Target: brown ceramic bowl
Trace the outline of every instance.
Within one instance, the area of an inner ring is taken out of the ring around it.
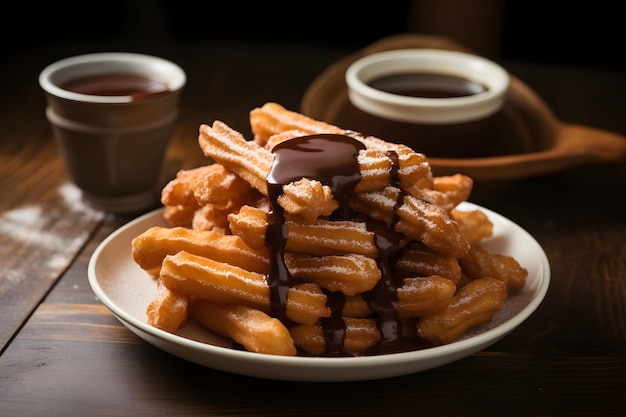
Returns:
[[[591,127],[564,123],[557,118],[537,94],[512,74],[511,83],[498,131],[501,139],[499,148],[492,156],[472,158],[428,158],[436,175],[449,175],[461,172],[477,180],[506,180],[545,174],[585,164],[626,161],[626,137],[612,132]],[[350,64],[359,58],[376,52],[406,48],[433,48],[459,51],[472,53],[472,51],[446,38],[421,35],[398,35],[382,39],[358,52],[341,59],[329,67],[309,86],[302,99],[300,111],[307,116],[348,129],[345,124],[348,119],[349,105],[345,73]]]

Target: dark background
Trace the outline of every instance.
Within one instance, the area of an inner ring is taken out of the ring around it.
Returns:
[[[448,36],[482,54],[496,59],[527,60],[562,65],[572,65],[624,70],[623,57],[625,50],[624,18],[618,2],[601,0],[592,2],[517,0],[426,0],[371,2],[354,1],[268,2],[161,0],[95,0],[78,2],[74,1],[40,2],[27,1],[6,3],[2,15],[1,34],[7,56],[17,59],[48,44],[70,41],[97,42],[185,42],[240,39],[281,42],[303,42],[331,44],[350,50],[356,50],[386,35],[409,32],[437,34]]]

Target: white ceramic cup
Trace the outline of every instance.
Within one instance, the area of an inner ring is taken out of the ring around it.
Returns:
[[[39,82],[47,101],[46,114],[71,179],[82,190],[84,202],[95,208],[111,212],[135,212],[148,208],[158,202],[160,191],[159,178],[165,152],[179,109],[179,96],[186,82],[186,74],[178,65],[158,57],[134,53],[95,53],[66,58],[51,64],[40,72]],[[112,91],[114,85],[121,89]]]
[[[510,81],[507,71],[493,61],[472,54],[438,49],[399,49],[372,54],[358,59],[349,66],[344,76],[348,87],[348,96],[353,112],[346,127],[393,142],[404,143],[420,152],[439,157],[465,157],[486,156],[494,145],[496,120],[504,104]],[[415,73],[447,75],[460,78],[484,87],[484,91],[456,97],[421,97],[380,90],[370,84],[383,76],[396,76]]]

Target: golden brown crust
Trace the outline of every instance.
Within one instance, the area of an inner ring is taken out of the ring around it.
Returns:
[[[505,283],[494,278],[487,277],[474,280],[459,289],[447,307],[434,314],[424,317],[419,322],[418,335],[437,345],[450,343],[463,335],[466,331],[475,326],[489,322],[495,313],[501,309],[508,296]]]
[[[194,301],[190,307],[192,317],[218,335],[229,337],[236,342],[241,344],[247,350],[251,352],[262,353],[274,355],[292,356],[297,353],[295,346],[287,328],[278,320],[259,310],[245,306],[234,304],[228,304],[212,303],[204,301]]]

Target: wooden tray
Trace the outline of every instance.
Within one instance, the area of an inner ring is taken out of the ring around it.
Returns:
[[[497,155],[477,158],[429,158],[435,176],[462,173],[470,176],[476,180],[500,180],[535,176],[586,164],[626,161],[626,137],[612,132],[586,126],[562,123],[532,90],[516,77],[511,74],[511,86],[504,109],[504,117],[498,132],[502,146]],[[345,116],[348,105],[347,90],[344,74],[349,65],[358,58],[378,51],[406,48],[433,48],[473,52],[462,45],[443,37],[408,34],[383,38],[358,52],[345,57],[330,66],[316,78],[306,91],[301,102],[301,113],[313,118],[348,129]]]

